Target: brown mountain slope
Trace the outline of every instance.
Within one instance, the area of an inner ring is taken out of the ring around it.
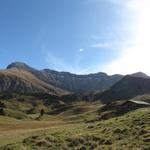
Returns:
[[[9,69],[0,71],[0,92],[9,92],[26,93],[37,93],[35,92],[47,93],[51,94],[58,95],[66,94],[67,92],[64,91],[51,85],[44,82],[40,80],[35,76],[31,73],[27,71],[22,69],[12,68],[13,69]]]

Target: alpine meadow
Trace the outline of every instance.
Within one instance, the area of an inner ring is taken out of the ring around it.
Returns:
[[[150,58],[149,60],[150,52],[150,0],[43,0],[0,0],[0,104],[0,150],[150,150]]]

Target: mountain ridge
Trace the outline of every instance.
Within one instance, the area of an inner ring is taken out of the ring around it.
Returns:
[[[100,100],[105,103],[116,100],[128,99],[139,95],[146,94],[150,94],[150,77],[142,72],[139,72],[125,76],[117,74],[115,75],[108,75],[105,73],[101,72],[84,75],[79,75],[68,72],[61,72],[49,69],[38,70],[24,63],[20,62],[15,62],[8,65],[6,69],[0,71],[0,92],[5,92],[28,93],[44,93],[52,95],[63,96],[64,99],[68,100],[72,99],[76,99],[95,100]],[[67,97],[64,95],[68,95]]]
[[[7,70],[11,69],[16,68],[28,71],[38,78],[39,79],[55,87],[57,87],[63,90],[71,92],[77,92],[94,91],[98,90],[102,91],[109,88],[110,87],[115,83],[120,80],[123,76],[121,75],[114,75],[110,76],[105,73],[102,72],[85,75],[79,75],[67,72],[60,72],[53,70],[48,69],[38,70],[33,68],[29,66],[24,63],[20,62],[16,62],[9,65],[8,64]]]

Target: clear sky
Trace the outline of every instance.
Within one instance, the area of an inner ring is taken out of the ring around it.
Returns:
[[[150,74],[149,44],[150,34],[150,1],[148,0],[0,0],[0,68],[5,68],[9,63],[17,61],[24,62],[38,69],[48,68],[60,71],[68,71],[79,74],[84,74],[103,71],[112,74],[118,73],[125,74],[140,71]]]

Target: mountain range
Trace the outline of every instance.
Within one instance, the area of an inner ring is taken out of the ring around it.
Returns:
[[[105,73],[100,73],[85,75],[78,75],[67,72],[60,72],[48,69],[38,70],[31,67],[25,64],[20,62],[16,62],[9,65],[8,65],[7,69],[3,70],[0,71],[1,79],[1,89],[0,91],[4,92],[5,90],[6,92],[11,89],[15,91],[15,90],[19,92],[45,92],[47,93],[52,92],[56,93],[67,92],[77,92],[94,91],[99,90],[97,91],[102,91],[107,89],[122,78],[124,76],[120,75],[117,75],[109,76]]]
[[[11,92],[18,93],[29,93],[27,94],[36,93],[45,93],[50,95],[54,95],[61,96],[72,94],[80,94],[89,97],[93,97],[90,95],[94,95],[93,99],[98,100],[98,99],[104,102],[109,102],[113,100],[129,99],[136,96],[150,93],[150,77],[145,74],[141,72],[125,76],[117,74],[115,75],[108,75],[105,73],[101,72],[93,74],[84,75],[80,75],[74,74],[67,72],[60,72],[48,69],[39,70],[35,69],[24,63],[20,62],[14,62],[7,66],[7,68],[3,70],[0,70],[0,92],[13,93]]]

